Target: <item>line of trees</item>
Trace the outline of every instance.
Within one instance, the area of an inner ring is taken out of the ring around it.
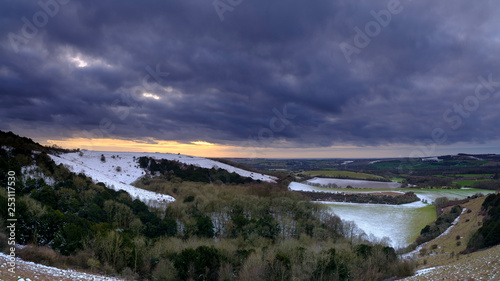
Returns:
[[[210,169],[182,163],[178,161],[162,159],[160,160],[156,160],[150,157],[143,157],[138,158],[139,167],[146,169],[152,174],[158,173],[164,176],[166,180],[171,180],[175,179],[188,181],[208,183],[217,182],[227,184],[241,184],[254,182],[252,178],[248,177],[244,177],[234,172],[231,173],[226,170],[214,167]],[[258,179],[256,182],[261,182]]]

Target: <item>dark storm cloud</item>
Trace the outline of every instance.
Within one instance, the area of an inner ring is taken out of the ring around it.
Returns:
[[[328,146],[337,144],[376,145],[391,143],[414,144],[416,140],[430,138],[434,129],[440,127],[446,132],[448,143],[498,141],[500,132],[494,129],[499,119],[497,95],[492,94],[485,99],[473,98],[480,76],[500,82],[499,55],[500,33],[498,29],[500,4],[489,0],[480,5],[465,1],[378,1],[245,1],[224,13],[221,20],[211,1],[69,1],[43,0],[39,2],[10,0],[0,3],[0,109],[1,129],[30,134],[29,136],[50,138],[99,136],[125,139],[194,141],[200,140],[237,145],[250,139],[261,140],[253,144],[266,146],[281,145],[299,147]],[[349,63],[339,44],[345,43],[355,47],[355,27],[365,30],[366,25],[374,19],[372,13],[387,9],[389,3],[396,3],[400,9],[368,44],[349,56]],[[283,123],[278,117],[285,111],[294,116]],[[161,99],[145,98],[143,93],[155,95]],[[52,9],[46,12],[42,6]]]

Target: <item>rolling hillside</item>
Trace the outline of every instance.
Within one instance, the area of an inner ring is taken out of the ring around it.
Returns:
[[[146,174],[145,170],[139,167],[137,160],[141,157],[149,157],[160,160],[160,159],[173,160],[183,163],[198,166],[204,168],[218,168],[226,170],[231,173],[234,172],[244,177],[249,177],[255,180],[270,182],[275,182],[276,178],[270,176],[241,169],[216,161],[204,158],[183,155],[162,153],[106,152],[86,151],[79,152],[67,153],[56,155],[50,155],[51,159],[58,164],[62,164],[68,167],[72,172],[85,174],[97,182],[102,182],[113,189],[126,191],[134,198],[138,198],[142,201],[151,204],[174,201],[175,200],[172,196],[152,192],[134,187],[132,183]]]
[[[468,254],[459,254],[466,249],[467,242],[473,233],[481,227],[484,216],[480,211],[483,203],[486,197],[481,197],[462,205],[465,209],[458,219],[456,224],[447,231],[446,234],[430,241],[421,248],[416,259],[419,265],[416,275],[402,280],[423,280],[427,281],[432,280],[500,280],[500,245]]]

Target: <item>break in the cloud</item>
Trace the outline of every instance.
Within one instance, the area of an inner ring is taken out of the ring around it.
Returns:
[[[483,143],[499,143],[500,133],[498,129],[500,77],[500,3],[492,0],[479,4],[468,1],[364,1],[360,0],[304,1],[225,0],[135,1],[8,0],[0,2],[0,129],[8,130],[40,140],[59,140],[83,138],[170,141],[187,144],[202,141],[230,147],[247,146],[284,149],[293,157],[293,149],[326,149],[337,146],[382,147],[390,145],[403,147],[434,138],[441,145],[479,146]]]

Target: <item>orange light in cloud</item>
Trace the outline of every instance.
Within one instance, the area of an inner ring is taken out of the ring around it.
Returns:
[[[194,141],[190,143],[197,145],[202,145],[211,146],[215,145],[215,144],[204,141]]]

